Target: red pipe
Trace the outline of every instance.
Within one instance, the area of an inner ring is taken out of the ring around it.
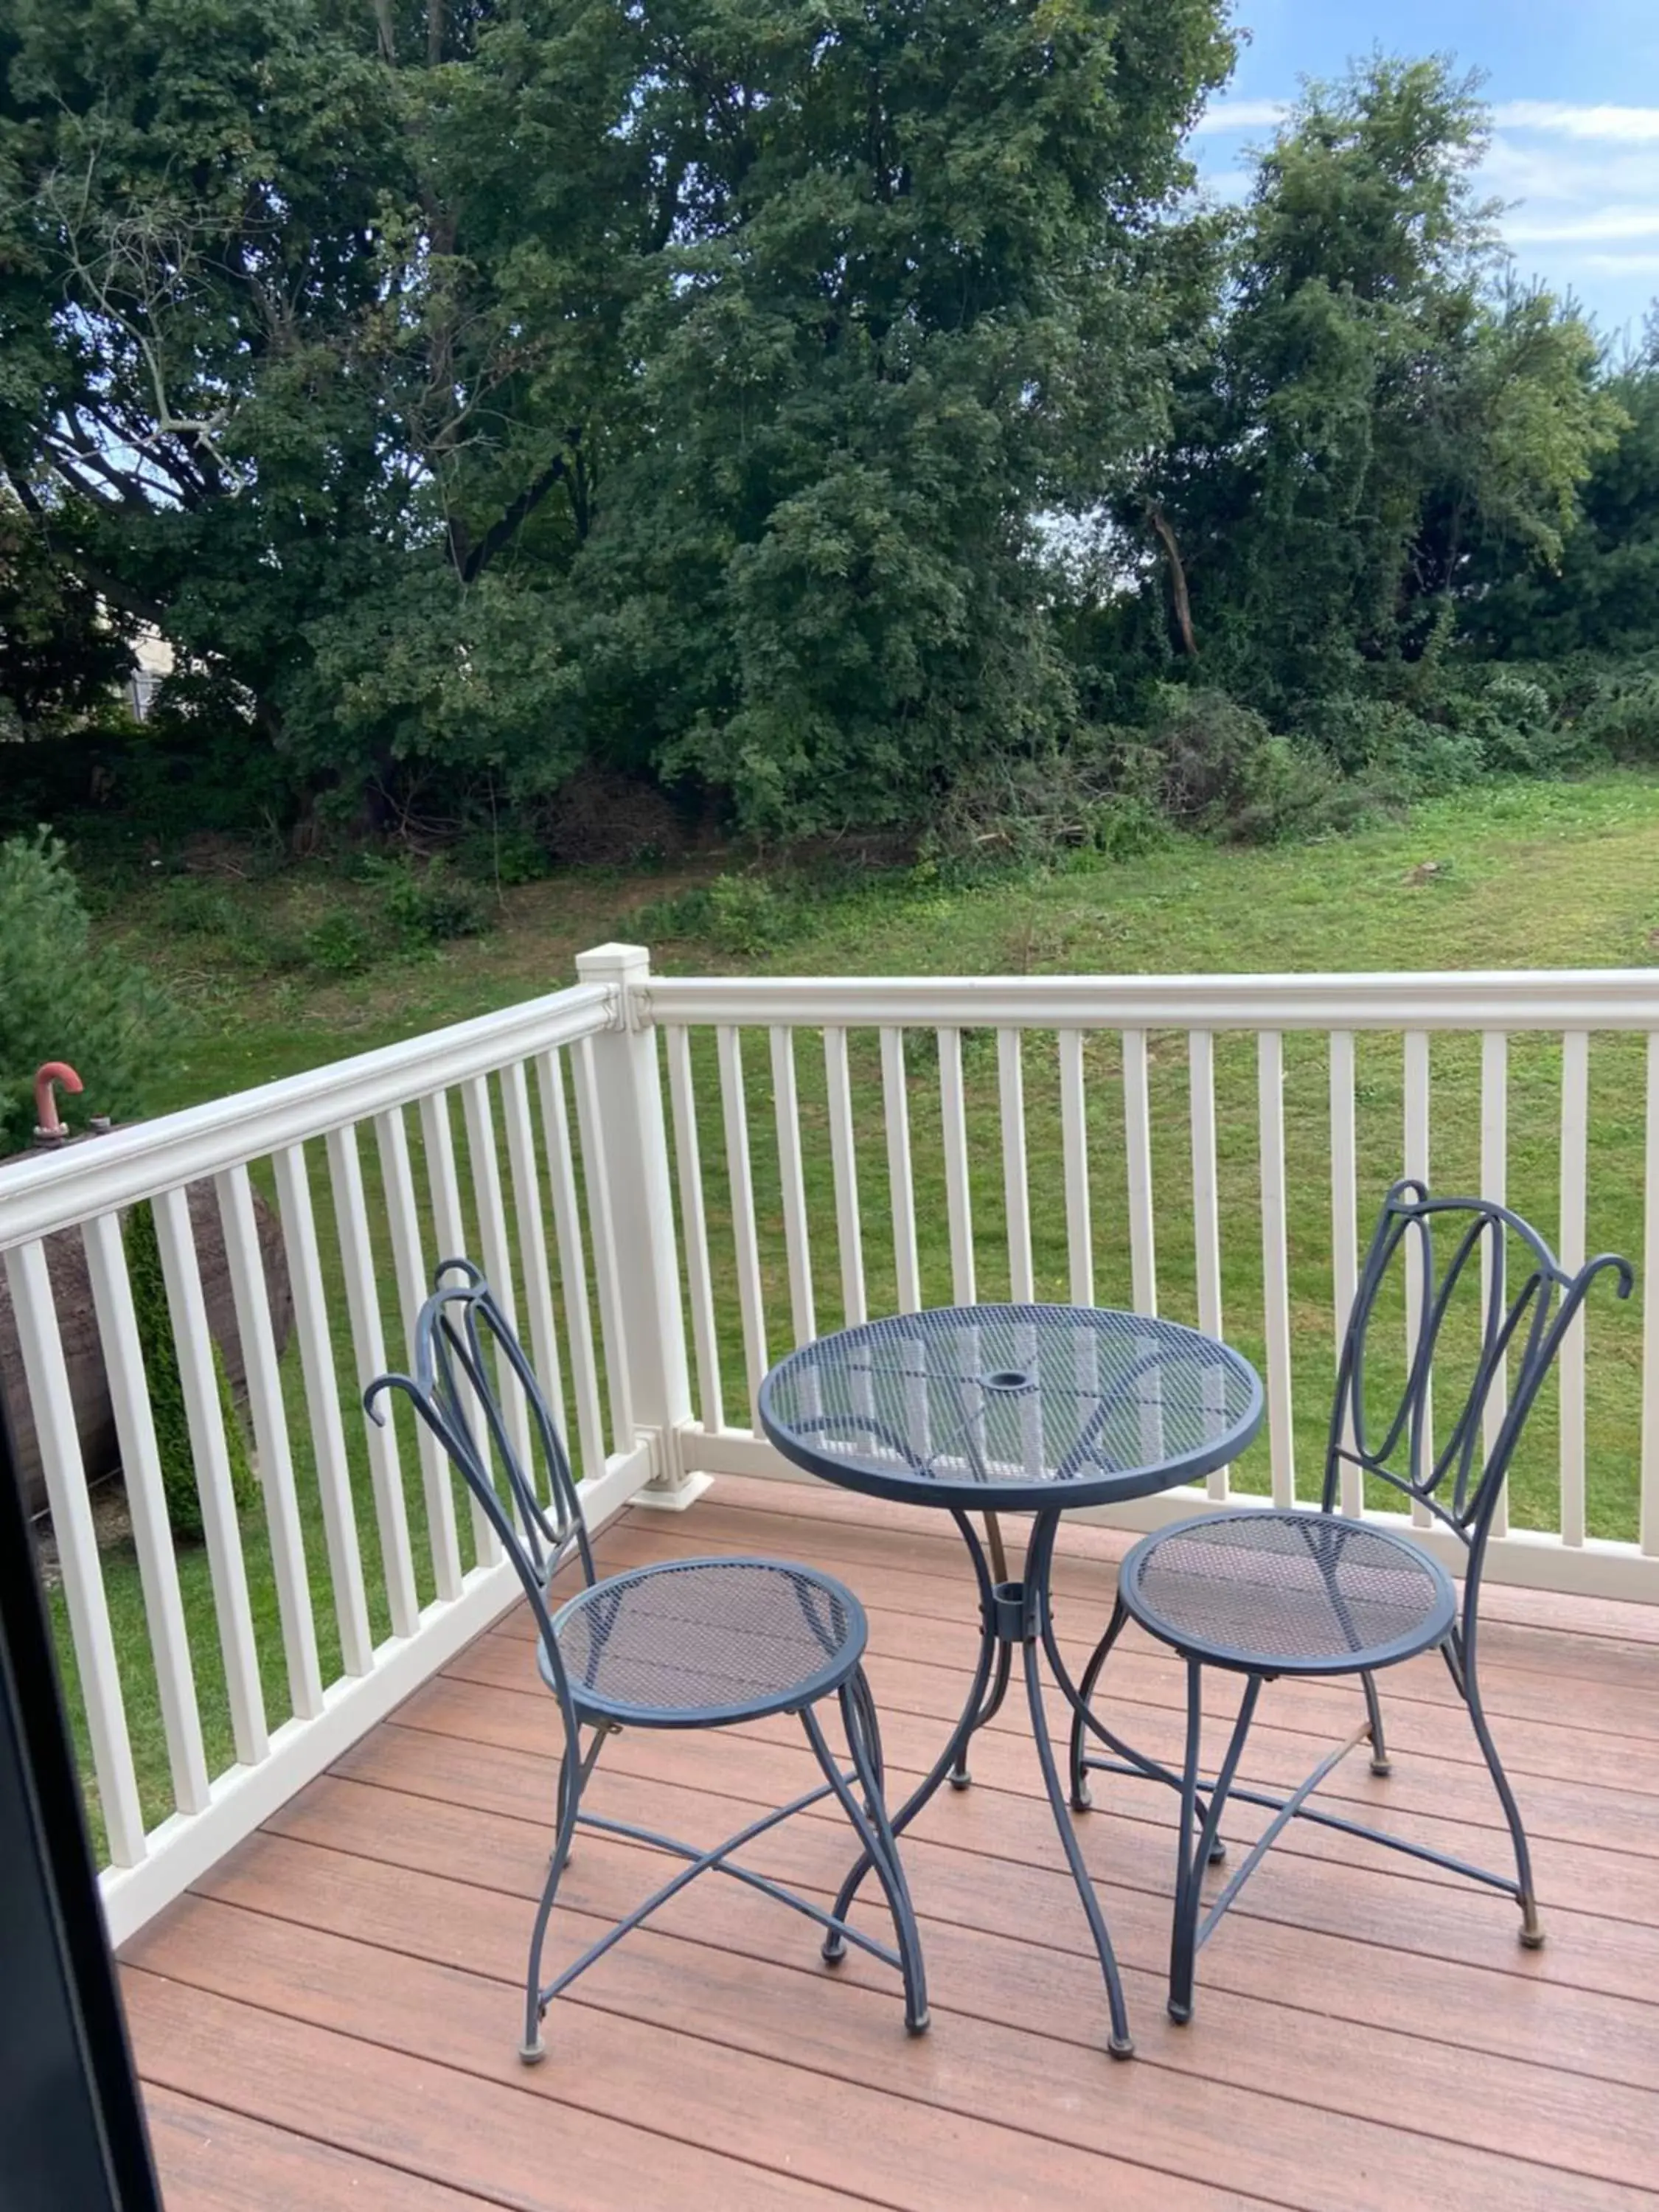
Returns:
[[[69,1133],[68,1126],[58,1116],[54,1085],[60,1084],[71,1094],[82,1093],[84,1085],[76,1071],[65,1062],[45,1062],[35,1074],[34,1088],[38,1136],[53,1139],[65,1138]]]

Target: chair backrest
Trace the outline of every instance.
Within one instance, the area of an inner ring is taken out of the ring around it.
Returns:
[[[440,1442],[491,1523],[528,1596],[564,1705],[569,1702],[550,1620],[547,1586],[574,1547],[589,1585],[596,1577],[579,1496],[563,1443],[528,1359],[480,1271],[466,1260],[446,1260],[435,1269],[434,1291],[421,1310],[415,1333],[415,1376],[389,1372],[376,1378],[364,1393],[364,1409],[378,1424],[386,1419],[380,1401],[390,1389],[402,1392]],[[514,1442],[502,1395],[511,1376],[522,1395],[532,1452],[528,1465]]]
[[[1323,1504],[1335,1510],[1344,1466],[1356,1467],[1425,1506],[1435,1518],[1456,1532],[1479,1557],[1522,1431],[1565,1335],[1594,1280],[1605,1271],[1614,1271],[1620,1298],[1630,1296],[1634,1277],[1625,1259],[1603,1254],[1569,1275],[1531,1224],[1503,1206],[1474,1198],[1434,1198],[1422,1183],[1407,1179],[1389,1191],[1360,1276],[1341,1353],[1327,1456]],[[1409,1338],[1392,1334],[1399,1310],[1388,1294],[1413,1258],[1419,1308]],[[1486,1440],[1486,1410],[1505,1382],[1503,1416],[1489,1447]],[[1389,1329],[1387,1341],[1378,1334],[1379,1304]],[[1458,1380],[1449,1389],[1446,1376],[1455,1363]]]

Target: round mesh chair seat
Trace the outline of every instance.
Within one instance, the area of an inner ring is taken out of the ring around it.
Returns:
[[[1195,1658],[1265,1674],[1349,1673],[1390,1663],[1439,1644],[1454,1624],[1456,1602],[1451,1579],[1439,1565],[1411,1543],[1374,1528],[1323,1513],[1246,1511],[1194,1518],[1146,1537],[1126,1556],[1120,1575],[1120,1592],[1128,1613],[1156,1636]]]
[[[844,1681],[862,1657],[867,1638],[866,1618],[857,1598],[839,1581],[794,1563],[757,1558],[713,1558],[662,1563],[616,1576],[584,1590],[556,1613],[552,1624],[579,1717],[637,1726],[696,1727],[805,1707]],[[552,1669],[538,1642],[538,1666],[550,1686]]]

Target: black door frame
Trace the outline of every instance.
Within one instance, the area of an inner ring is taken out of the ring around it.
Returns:
[[[161,2205],[88,1838],[76,1765],[59,1695],[52,1638],[38,1579],[33,1533],[22,1503],[3,1404],[0,1402],[0,2199],[14,2212],[161,2212]]]

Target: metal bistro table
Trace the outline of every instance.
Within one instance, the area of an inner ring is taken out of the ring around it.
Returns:
[[[973,1305],[889,1317],[821,1339],[786,1357],[764,1379],[758,1399],[762,1425],[775,1447],[801,1468],[842,1487],[948,1511],[965,1541],[978,1585],[982,1634],[971,1686],[959,1720],[935,1765],[890,1820],[896,1835],[908,1826],[946,1780],[966,1788],[970,1738],[1000,1710],[1019,1647],[1034,1737],[1048,1797],[1100,1960],[1112,2016],[1109,2050],[1124,2058],[1133,2051],[1121,1984],[1103,1913],[1076,1837],[1043,1711],[1042,1656],[1073,1711],[1079,1698],[1057,1647],[1050,1599],[1051,1568],[1060,1516],[1066,1510],[1121,1502],[1192,1482],[1234,1458],[1254,1439],[1262,1419],[1261,1383],[1251,1364],[1224,1345],[1177,1323],[1107,1309],[1034,1305]],[[998,1514],[1032,1514],[1022,1576],[1010,1578]],[[871,1863],[866,1855],[851,1867],[835,1907],[843,1917]],[[833,1933],[823,1947],[826,1960],[842,1954]],[[983,1542],[969,1516],[984,1514]]]

